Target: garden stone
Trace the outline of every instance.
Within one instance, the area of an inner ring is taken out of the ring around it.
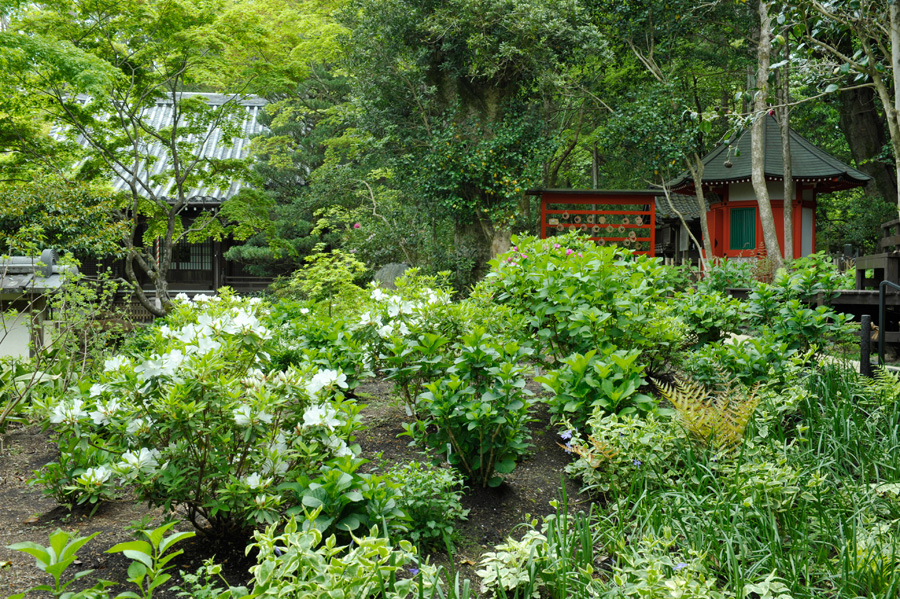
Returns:
[[[395,281],[409,269],[410,265],[403,263],[389,263],[378,270],[374,276],[374,280],[380,287],[388,289],[396,289]]]

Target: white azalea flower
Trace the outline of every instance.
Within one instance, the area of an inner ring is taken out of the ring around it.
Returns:
[[[53,408],[50,417],[50,422],[56,424],[64,423],[74,425],[80,420],[87,418],[88,414],[82,408],[85,401],[78,399],[74,399],[71,404],[65,401],[58,404]]]
[[[243,427],[249,426],[251,423],[251,416],[250,407],[247,405],[243,405],[233,411],[234,418],[237,425]]]
[[[96,468],[88,468],[77,480],[82,484],[94,486],[99,486],[108,480],[112,476],[112,471],[107,467],[102,465]]]
[[[379,288],[374,288],[371,294],[372,299],[379,302],[391,297]]]
[[[195,294],[193,297],[193,301],[196,303],[205,303],[209,301],[210,301],[210,297],[204,294]]]
[[[304,315],[309,314],[310,310],[307,308],[302,308],[298,311],[300,311],[300,313]]]
[[[129,360],[124,356],[119,355],[108,359],[104,361],[104,372],[110,372],[115,371],[128,364],[129,364]]]
[[[110,418],[114,415],[121,409],[121,405],[117,399],[114,398],[103,404],[98,403],[97,409],[89,414],[95,424],[100,425],[108,424],[110,422]]]
[[[250,489],[263,489],[267,487],[271,484],[272,480],[271,478],[267,478],[263,479],[258,473],[252,473],[245,478],[245,482]]]
[[[129,422],[126,429],[127,433],[131,434],[135,434],[139,432],[145,432],[149,427],[149,423],[142,418],[138,418]]]
[[[315,374],[312,379],[307,385],[307,392],[311,397],[317,395],[322,389],[332,385],[336,385],[343,388],[347,388],[346,375],[337,370],[326,369],[322,369]]]
[[[91,386],[90,391],[90,397],[96,397],[100,395],[107,390],[107,385],[96,383]]]
[[[180,301],[185,302],[190,301],[190,298],[186,295],[188,294],[181,292],[183,293],[179,293],[174,297],[175,301]]]
[[[139,450],[135,450],[127,452],[122,456],[123,469],[131,470],[154,469],[158,464],[159,451],[155,450],[148,450],[146,447]]]
[[[161,356],[157,355],[153,358],[145,361],[141,364],[135,367],[135,371],[141,380],[148,380],[152,378],[165,376],[169,377],[173,376],[184,360],[184,353],[180,350],[175,349]]]
[[[304,426],[324,426],[331,430],[335,427],[340,425],[341,421],[336,418],[337,414],[335,410],[329,406],[316,405],[309,407],[303,414]]]
[[[207,336],[202,336],[197,339],[195,347],[196,347],[196,353],[202,356],[217,350],[222,346],[220,342]]]
[[[333,435],[328,438],[327,446],[332,450],[335,457],[349,457],[354,455],[352,451],[344,440]]]

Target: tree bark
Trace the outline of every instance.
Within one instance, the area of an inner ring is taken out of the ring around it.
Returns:
[[[894,106],[890,113],[890,120],[894,123],[892,139],[895,152],[895,162],[898,182],[900,179],[900,152],[896,151],[900,148],[900,110],[900,4],[896,0],[889,2],[890,22],[891,60],[893,79]],[[900,187],[898,187],[897,203],[898,215],[900,217]]]
[[[708,261],[713,258],[713,251],[710,233],[708,223],[706,202],[702,185],[702,178],[705,166],[700,155],[696,154],[685,158],[690,172],[694,181],[696,199],[698,204],[700,218],[703,247],[705,256],[703,260]]]
[[[783,179],[784,201],[783,221],[784,229],[784,261],[790,261],[794,259],[793,250],[794,243],[793,238],[793,201],[795,190],[792,174],[792,157],[790,141],[789,99],[790,101],[789,85],[790,81],[789,62],[790,53],[788,43],[789,32],[785,31],[784,57],[787,61],[779,72],[779,85],[778,90],[779,102],[779,121],[781,134],[783,167],[784,181]]]
[[[769,11],[769,1],[760,0],[758,7],[760,20],[760,32],[758,48],[757,92],[754,101],[754,118],[751,131],[752,184],[757,199],[766,251],[776,268],[780,268],[784,263],[779,245],[775,223],[765,177],[765,135],[767,112],[768,78],[771,55],[772,26]]]
[[[840,105],[839,126],[846,139],[857,168],[873,178],[872,182],[866,186],[866,191],[869,196],[879,196],[885,201],[892,203],[898,196],[896,173],[892,165],[877,159],[889,141],[885,133],[887,126],[883,116],[879,112],[874,90],[870,88],[857,88],[839,91],[838,97]]]

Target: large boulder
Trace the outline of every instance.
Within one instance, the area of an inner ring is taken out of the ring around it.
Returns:
[[[389,263],[384,266],[375,273],[374,280],[380,287],[387,289],[396,289],[395,281],[409,269],[410,265],[403,263]]]

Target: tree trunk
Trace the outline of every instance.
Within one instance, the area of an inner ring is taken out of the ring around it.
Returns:
[[[786,62],[779,72],[779,85],[778,89],[779,105],[779,120],[781,135],[784,182],[783,180],[784,200],[783,224],[784,228],[784,261],[790,261],[794,259],[793,250],[793,212],[794,184],[792,174],[792,157],[790,141],[789,99],[790,101],[789,86],[790,75],[789,70],[789,62]],[[789,32],[785,30],[784,57],[789,60],[790,55],[788,41]]]
[[[878,110],[875,92],[870,88],[859,88],[840,91],[838,97],[840,104],[839,126],[846,139],[857,168],[873,178],[873,182],[866,186],[866,193],[871,196],[879,196],[885,201],[892,203],[898,196],[896,173],[892,165],[883,161],[873,159],[881,154],[884,147],[889,141],[885,133],[887,125],[883,117]]]
[[[710,233],[708,223],[706,202],[702,185],[702,178],[705,166],[700,155],[694,154],[693,156],[685,158],[693,179],[699,211],[703,246],[705,256],[704,260],[708,261],[713,259],[713,251]]]
[[[776,268],[780,268],[783,264],[782,256],[778,241],[777,232],[765,178],[765,135],[767,112],[768,78],[771,55],[772,28],[769,13],[769,3],[765,0],[759,0],[760,32],[758,50],[757,92],[754,101],[754,119],[751,131],[752,185],[757,198],[766,251]]]
[[[892,141],[895,152],[894,156],[898,182],[900,182],[900,154],[898,150],[900,146],[900,5],[896,0],[889,3],[890,21],[891,63],[893,78],[893,85],[894,103],[893,108],[890,112],[889,118],[894,124],[892,132]],[[897,205],[899,217],[900,215],[900,186],[898,186]]]

